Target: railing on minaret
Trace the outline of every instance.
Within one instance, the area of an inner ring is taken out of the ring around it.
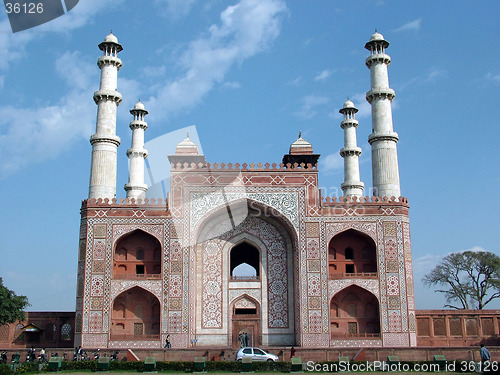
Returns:
[[[366,66],[370,69],[371,83],[371,90],[366,93],[366,100],[371,104],[372,112],[372,133],[368,138],[372,151],[372,171],[374,195],[391,197],[392,196],[398,197],[401,195],[400,191],[399,172],[396,145],[398,141],[398,134],[393,131],[393,124],[391,103],[395,96],[394,90],[389,87],[388,72],[388,67],[391,62],[390,56],[384,53],[389,44],[380,33],[376,32],[371,37],[364,47],[372,53],[366,60]]]
[[[344,159],[344,181],[341,186],[344,196],[353,196],[362,197],[363,195],[364,183],[360,181],[359,162],[359,157],[362,153],[361,148],[357,147],[356,129],[358,125],[358,121],[355,119],[355,115],[358,111],[351,100],[347,100],[339,111],[344,117],[344,118],[340,125],[344,132],[344,147],[340,150],[340,154]]]
[[[144,105],[139,101],[130,112],[134,117],[133,121],[130,122],[130,128],[132,131],[132,141],[131,148],[127,150],[127,155],[129,159],[129,180],[124,188],[127,193],[127,198],[144,199],[147,186],[144,182],[144,161],[148,154],[146,149],[144,149],[144,133],[147,128],[147,124],[145,121],[145,116],[149,113],[145,109]]]
[[[117,148],[120,143],[120,139],[116,134],[116,119],[117,107],[122,100],[122,96],[117,90],[117,72],[122,66],[122,61],[116,56],[123,49],[114,35],[110,33],[103,42],[99,44],[99,48],[104,54],[99,58],[97,63],[101,71],[100,89],[95,92],[93,98],[98,107],[97,113],[96,132],[90,139],[92,147],[92,157],[89,190],[89,198],[107,198],[111,199],[116,197],[117,152]]]

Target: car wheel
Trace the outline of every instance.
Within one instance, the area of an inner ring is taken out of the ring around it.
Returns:
[[[270,358],[266,361],[269,362],[274,362],[274,360]]]

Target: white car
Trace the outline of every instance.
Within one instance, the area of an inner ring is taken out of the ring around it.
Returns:
[[[236,357],[236,361],[240,361],[244,358],[250,358],[254,361],[272,361],[276,362],[280,359],[275,354],[268,353],[263,350],[259,348],[253,347],[245,347],[238,350]]]

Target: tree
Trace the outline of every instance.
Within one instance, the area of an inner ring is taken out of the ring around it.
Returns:
[[[446,286],[447,289],[436,290],[437,292],[444,293],[448,303],[444,306],[457,309],[469,309],[471,308],[482,309],[490,302],[495,299],[500,297],[500,257],[490,252],[484,251],[464,251],[450,254],[444,257],[442,261],[428,274],[423,279],[424,284],[428,286],[439,285]],[[462,307],[449,304],[457,300]]]
[[[4,286],[2,278],[0,278],[0,325],[4,325],[6,324],[13,323],[16,321],[23,321],[25,317],[24,311],[25,307],[29,306],[28,300],[26,296],[17,296],[15,293]]]

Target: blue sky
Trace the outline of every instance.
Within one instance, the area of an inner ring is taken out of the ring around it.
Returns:
[[[344,145],[338,110],[348,96],[359,109],[358,145],[362,147],[361,178],[367,187],[371,186],[370,155],[367,137],[371,130],[370,107],[363,97],[370,87],[369,72],[364,63],[368,52],[363,47],[376,27],[391,44],[387,52],[393,59],[388,73],[391,87],[397,92],[393,107],[394,127],[401,137],[398,146],[402,194],[410,200],[417,309],[442,308],[444,298],[421,285],[420,280],[447,253],[468,249],[485,249],[498,254],[500,133],[499,126],[500,52],[498,48],[500,1],[393,1],[173,0],[135,1],[113,0],[83,0],[66,15],[36,28],[12,35],[5,12],[0,20],[0,180],[2,196],[0,212],[0,275],[8,287],[29,297],[32,310],[74,310],[80,203],[88,194],[91,147],[88,140],[95,129],[96,107],[91,97],[98,88],[100,75],[96,62],[101,53],[97,46],[112,29],[124,47],[118,87],[124,99],[118,110],[117,133],[123,139],[119,151],[117,195],[124,198],[123,186],[128,178],[126,151],[130,145],[129,110],[140,97],[149,111],[146,141],[194,124],[208,162],[279,162],[300,131],[320,155],[320,184],[330,194],[338,194],[343,177],[342,160],[337,152]]]

